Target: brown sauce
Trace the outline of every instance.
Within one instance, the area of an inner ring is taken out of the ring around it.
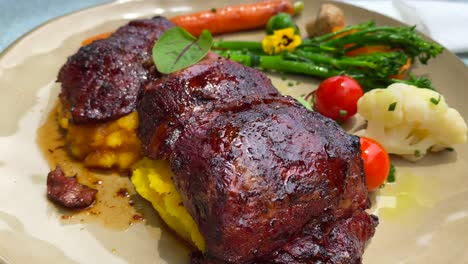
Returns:
[[[56,117],[56,106],[49,113],[45,122],[38,130],[38,144],[51,169],[55,168],[59,163],[67,175],[75,175],[80,183],[98,190],[96,201],[92,207],[79,211],[68,210],[57,207],[57,211],[61,214],[60,219],[66,224],[97,222],[114,229],[125,230],[132,224],[140,222],[144,220],[141,208],[143,207],[141,199],[134,199],[136,193],[134,188],[127,173],[94,171],[84,167],[80,161],[75,160],[68,155],[66,146],[64,133],[59,127]]]

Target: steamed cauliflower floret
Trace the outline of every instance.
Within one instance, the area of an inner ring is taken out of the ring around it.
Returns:
[[[411,160],[416,160],[424,156],[428,150],[439,151],[456,144],[464,143],[467,139],[467,125],[459,113],[454,108],[449,108],[442,95],[434,91],[404,84],[392,84],[386,89],[375,89],[365,94],[358,102],[358,113],[368,121],[367,129],[358,132],[358,134],[372,138],[380,142],[389,153],[397,154]]]

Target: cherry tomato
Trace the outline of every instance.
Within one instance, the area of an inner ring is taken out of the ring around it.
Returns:
[[[323,81],[315,92],[315,110],[325,116],[333,119],[337,121],[344,121],[355,114],[357,111],[357,102],[363,94],[363,91],[358,82],[353,78],[346,76],[334,76]]]
[[[360,138],[361,149],[361,153],[364,164],[364,170],[366,178],[366,183],[368,191],[372,191],[378,188],[384,183],[389,173],[390,169],[390,161],[388,153],[385,150],[380,143],[372,139],[364,137]]]

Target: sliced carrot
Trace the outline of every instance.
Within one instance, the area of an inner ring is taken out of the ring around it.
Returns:
[[[345,28],[344,26],[335,26],[332,28],[332,32],[336,32],[341,30]],[[336,36],[335,37],[336,39]]]
[[[108,38],[113,32],[105,32],[107,33],[102,33],[91,37],[84,40],[81,44],[83,46],[87,45],[97,40],[104,39]]]
[[[347,56],[353,56],[365,54],[368,54],[376,52],[389,52],[393,50],[390,47],[381,45],[377,45],[375,46],[364,46],[353,50],[346,53]]]
[[[192,34],[198,37],[205,28],[213,34],[219,34],[254,29],[264,27],[270,17],[280,12],[285,12],[293,15],[295,11],[293,5],[290,0],[270,0],[251,4],[247,4],[224,7],[207,11],[173,17],[170,20],[180,27],[182,27]]]
[[[409,57],[408,59],[405,65],[404,65],[400,68],[399,73],[395,75],[391,75],[390,78],[399,79],[404,79],[406,76],[409,70],[412,65],[412,61]]]
[[[389,52],[395,50],[387,46],[379,45],[375,45],[377,46],[365,46],[351,51],[345,54],[348,56],[354,56],[363,54],[367,54],[377,52]],[[412,64],[412,60],[408,59],[406,63],[399,69],[399,73],[398,74],[389,76],[390,78],[399,79],[403,79],[407,76],[406,75]]]

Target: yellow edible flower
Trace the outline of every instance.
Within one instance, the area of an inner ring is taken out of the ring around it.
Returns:
[[[264,38],[262,42],[262,46],[264,51],[270,55],[274,54],[278,54],[285,50],[290,51],[294,51],[294,49],[300,45],[302,41],[299,35],[295,35],[295,29],[291,27],[274,31],[273,35],[269,35]]]

